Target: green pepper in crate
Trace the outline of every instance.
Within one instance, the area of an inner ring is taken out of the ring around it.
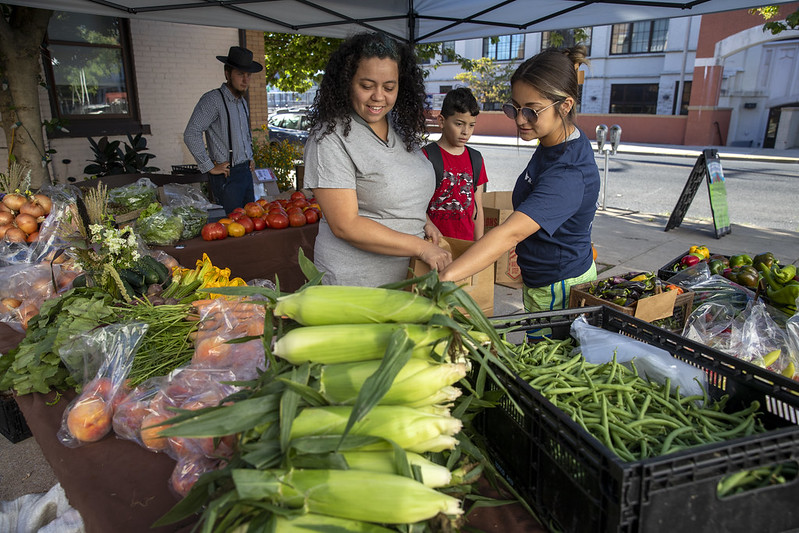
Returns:
[[[789,312],[795,312],[796,300],[799,296],[799,283],[791,278],[785,283],[779,282],[774,273],[774,266],[771,270],[762,272],[763,277],[767,283],[766,295],[773,304]]]
[[[744,265],[732,270],[736,273],[736,282],[740,285],[750,288],[756,288],[759,281],[759,273],[752,265]]]
[[[712,274],[722,275],[723,272],[726,267],[725,263],[719,259],[711,259],[708,264],[709,269]]]
[[[788,283],[793,280],[796,275],[797,271],[795,266],[791,265],[787,265],[781,268],[777,265],[773,265],[771,268],[771,273],[776,281],[784,285]]]
[[[736,255],[730,257],[729,261],[729,265],[731,268],[738,267],[746,265],[753,265],[753,259],[749,255],[745,254],[740,254]]]
[[[772,252],[767,252],[760,254],[756,255],[753,259],[753,264],[757,269],[762,271],[764,268],[769,269],[775,264],[776,264],[776,260]]]

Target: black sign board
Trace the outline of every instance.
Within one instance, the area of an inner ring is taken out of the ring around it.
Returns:
[[[725,181],[720,159],[716,149],[705,149],[697,160],[666,226],[665,231],[678,227],[681,223],[703,179],[707,182],[711,209],[714,223],[715,235],[717,239],[731,232],[728,210]]]

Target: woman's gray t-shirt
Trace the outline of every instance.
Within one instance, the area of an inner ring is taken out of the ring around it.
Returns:
[[[387,143],[380,139],[360,117],[353,113],[350,133],[343,136],[344,125],[338,124],[335,131],[320,138],[318,133],[312,133],[306,142],[304,157],[305,171],[304,184],[310,189],[323,188],[354,189],[357,195],[359,215],[376,221],[391,229],[423,238],[427,206],[434,191],[435,179],[433,168],[420,149],[408,153],[402,140],[390,125]],[[334,236],[324,216],[320,223],[314,250],[314,262],[318,269],[325,273],[323,284],[339,285],[377,286],[406,279],[409,265],[409,257],[388,256],[361,250]]]

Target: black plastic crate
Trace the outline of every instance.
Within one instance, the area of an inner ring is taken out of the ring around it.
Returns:
[[[197,164],[185,164],[183,165],[172,165],[172,175],[193,174],[199,174],[201,173]]]
[[[31,432],[16,402],[12,396],[7,394],[0,394],[0,433],[12,443],[17,443],[31,436]]]
[[[674,270],[675,266],[679,264],[684,256],[690,252],[687,249],[686,251],[667,263],[663,266],[658,269],[657,273],[657,277],[664,281],[668,281],[669,278],[680,272],[680,270]],[[730,256],[723,256],[729,260]]]
[[[495,372],[524,413],[519,413],[507,397],[497,408],[485,410],[475,421],[477,431],[486,438],[490,456],[496,467],[538,514],[544,524],[550,524],[558,530],[577,533],[686,531],[731,532],[780,532],[799,528],[799,514],[793,511],[799,496],[799,479],[723,499],[717,498],[717,483],[724,477],[735,472],[799,460],[799,383],[783,377],[604,306],[570,310],[491,318],[496,328],[516,330],[550,327],[554,338],[567,338],[572,320],[584,313],[590,324],[620,333],[666,350],[675,357],[704,370],[708,378],[708,394],[715,399],[729,393],[729,409],[742,409],[754,400],[759,401],[762,420],[768,431],[757,435],[687,449],[672,454],[631,462],[623,461],[521,379]]]

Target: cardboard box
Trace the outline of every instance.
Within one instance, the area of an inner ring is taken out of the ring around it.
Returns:
[[[482,197],[484,214],[485,232],[505,221],[513,211],[511,198],[513,193],[507,191],[484,193]],[[514,247],[497,259],[495,270],[495,283],[501,285],[513,288],[520,288],[524,286]]]
[[[626,314],[648,322],[653,322],[657,320],[674,316],[681,330],[691,313],[694,295],[693,291],[686,291],[678,295],[676,291],[666,291],[639,300],[630,306],[621,306],[593,295],[588,292],[591,286],[598,282],[590,282],[570,287],[569,308],[587,307],[600,305],[604,305]]]
[[[493,266],[490,266],[482,271],[457,283],[464,291],[472,297],[487,317],[493,316],[494,306],[494,277]],[[469,241],[445,237],[443,243],[442,247],[451,251],[454,260],[466,251],[474,242]],[[415,277],[423,275],[430,271],[429,265],[412,257],[410,267],[413,271],[412,276]]]

